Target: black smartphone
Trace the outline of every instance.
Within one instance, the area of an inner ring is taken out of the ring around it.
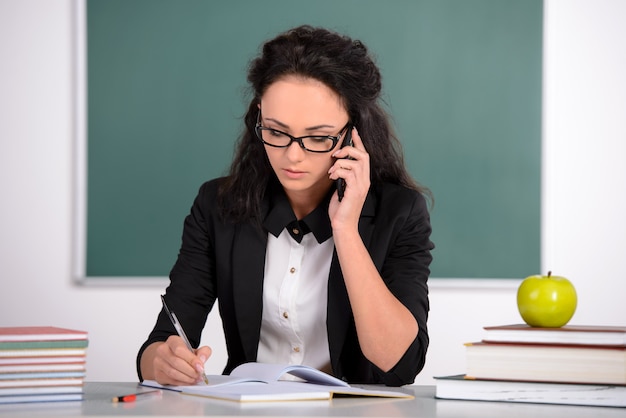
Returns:
[[[344,138],[342,143],[341,148],[348,146],[352,146],[353,142],[352,141],[352,129],[354,128],[350,124],[346,129],[346,134]],[[338,199],[340,202],[343,198],[345,190],[345,181],[343,178],[339,178],[336,180],[336,184],[338,195]]]

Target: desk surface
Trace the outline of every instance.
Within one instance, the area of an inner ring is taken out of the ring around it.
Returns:
[[[549,417],[625,417],[624,408],[588,407],[490,402],[440,400],[434,398],[435,386],[407,386],[405,389],[413,393],[416,398],[409,400],[405,399],[395,400],[375,398],[346,398],[327,401],[249,403],[244,404],[185,395],[165,390],[161,397],[148,397],[132,403],[111,403],[112,397],[136,391],[137,383],[87,382],[85,386],[85,400],[81,402],[63,402],[53,403],[0,405],[0,416],[28,417],[47,416],[92,416],[105,417],[128,416],[198,416],[229,417],[233,416],[254,417],[264,416],[279,417],[395,417],[530,417],[536,418]]]

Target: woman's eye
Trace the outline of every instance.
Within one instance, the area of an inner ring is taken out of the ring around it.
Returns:
[[[318,143],[324,143],[329,140],[329,137],[327,136],[312,136],[308,138],[313,142]]]

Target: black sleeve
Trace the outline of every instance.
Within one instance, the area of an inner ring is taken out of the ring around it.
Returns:
[[[385,373],[380,371],[382,380],[386,385],[397,386],[413,383],[415,377],[424,367],[429,340],[427,326],[429,308],[428,287],[428,280],[432,258],[431,251],[435,247],[430,240],[431,228],[430,219],[425,198],[420,194],[416,194],[408,208],[405,215],[401,215],[398,222],[393,227],[395,237],[383,264],[381,275],[390,291],[409,309],[416,319],[419,329],[418,334],[403,356],[391,370]],[[393,200],[384,205],[394,205]],[[399,203],[396,207],[403,207]]]
[[[197,348],[200,343],[201,335],[208,315],[216,301],[214,240],[213,231],[213,222],[216,203],[217,180],[203,184],[184,223],[181,248],[176,262],[170,273],[170,283],[166,290],[165,297],[168,306],[176,315],[181,325],[185,331],[193,347]],[[163,308],[157,318],[156,324],[139,351],[136,363],[139,380],[143,380],[140,368],[140,360],[145,349],[152,343],[165,340],[176,332]]]

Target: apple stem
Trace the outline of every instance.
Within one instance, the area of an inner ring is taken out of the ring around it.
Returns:
[[[552,276],[551,275],[551,271],[548,271],[548,277]]]

